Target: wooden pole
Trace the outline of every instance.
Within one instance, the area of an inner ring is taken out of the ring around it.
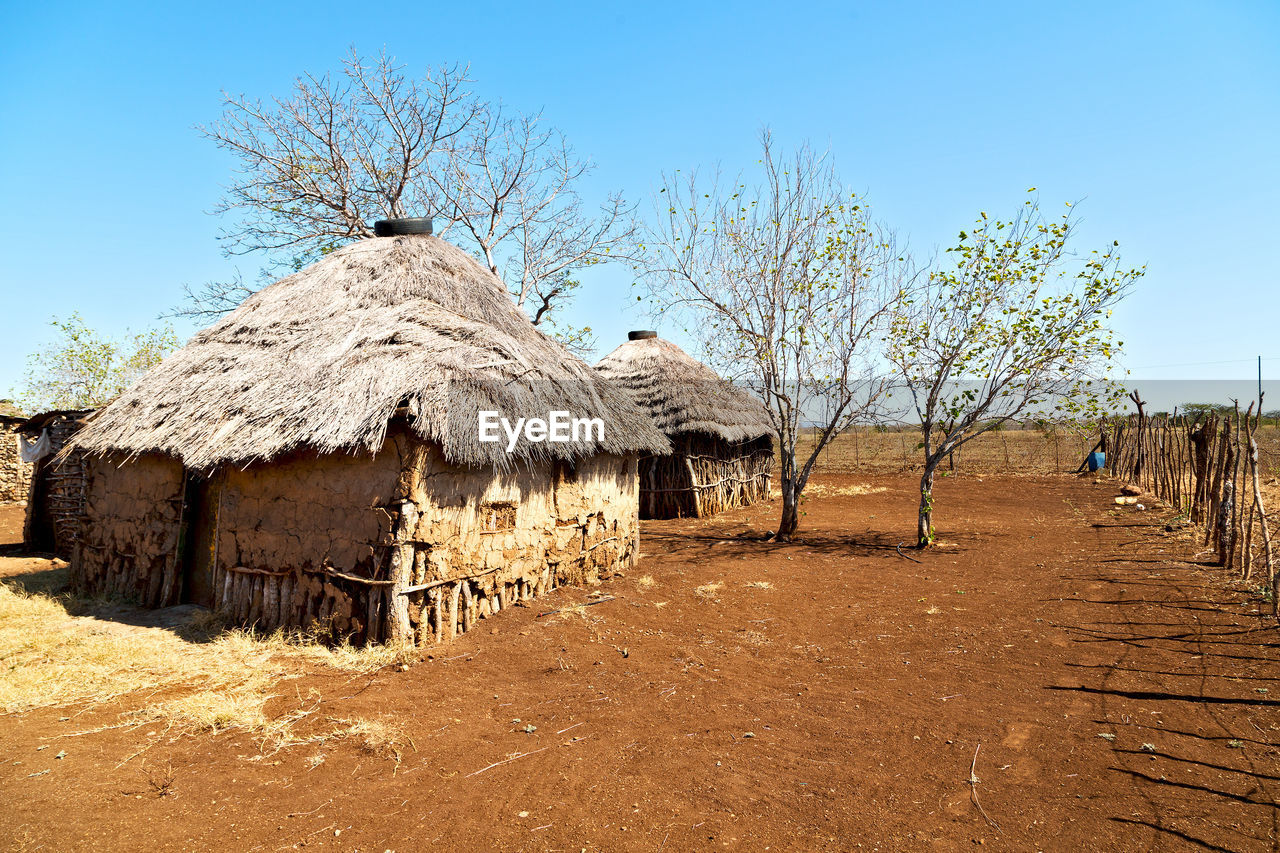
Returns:
[[[409,600],[407,595],[402,594],[403,590],[411,584],[415,547],[411,541],[417,526],[418,512],[416,505],[406,500],[401,503],[394,530],[389,573],[390,586],[387,597],[387,634],[389,642],[394,646],[402,648],[413,644],[413,630],[409,614]]]

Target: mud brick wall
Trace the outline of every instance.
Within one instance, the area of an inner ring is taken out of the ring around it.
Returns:
[[[391,520],[385,508],[395,497],[401,469],[400,456],[390,447],[372,457],[306,452],[245,469],[227,468],[221,474],[221,495],[218,499],[218,567],[238,566],[262,569],[318,568],[322,562],[342,571],[372,578],[390,540]]]
[[[365,642],[428,643],[450,640],[483,618],[562,585],[592,583],[634,565],[638,541],[638,482],[636,458],[600,456],[577,464],[542,463],[508,472],[453,466],[432,446],[396,428],[378,454],[319,454],[306,450],[244,469],[228,466],[209,476],[197,513],[212,535],[214,605],[235,621],[268,630],[293,626]],[[76,586],[89,592],[122,595],[153,607],[176,603],[181,595],[181,568],[175,565],[185,478],[180,464],[163,456],[144,456],[116,467],[120,459],[91,459],[86,494],[86,528],[72,564]]]
[[[407,590],[408,619],[414,639],[420,644],[448,640],[469,629],[476,620],[565,584],[595,583],[604,575],[623,572],[635,563],[638,538],[638,485],[635,457],[599,456],[571,466],[547,463],[510,472],[480,472],[451,465],[435,452],[426,452],[418,463],[409,502],[415,522],[406,528],[403,587]]]
[[[216,606],[236,620],[266,628],[321,626],[336,635],[366,636],[383,618],[383,602],[372,594],[381,590],[392,545],[392,516],[388,509],[403,492],[402,477],[410,440],[396,433],[376,455],[325,454],[303,451],[246,469],[224,468],[211,488],[217,531],[214,589]]]
[[[84,525],[71,557],[72,586],[83,593],[121,597],[150,607],[165,606],[179,602],[180,576],[176,562],[184,478],[182,465],[169,457],[149,453],[127,461],[117,457],[85,457]]]
[[[0,420],[0,505],[26,502],[28,498],[32,465],[22,462],[19,452],[19,437],[13,426]]]

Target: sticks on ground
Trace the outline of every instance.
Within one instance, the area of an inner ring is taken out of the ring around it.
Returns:
[[[976,746],[971,766],[971,770],[969,778],[965,781],[970,785],[971,799],[974,804],[986,822],[996,830],[1000,832],[1000,827],[988,814],[980,802],[977,792],[977,786],[980,781],[976,775],[976,762],[980,748],[980,743]]]

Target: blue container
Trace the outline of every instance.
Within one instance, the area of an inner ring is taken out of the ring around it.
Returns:
[[[1090,472],[1095,472],[1105,467],[1105,453],[1099,451],[1095,451],[1090,453],[1087,459],[1087,467]]]

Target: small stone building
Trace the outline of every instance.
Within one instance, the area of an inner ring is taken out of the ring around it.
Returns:
[[[124,596],[153,607],[194,601],[261,628],[318,628],[360,642],[428,643],[451,638],[484,617],[563,584],[582,584],[631,566],[638,546],[638,456],[668,451],[667,439],[629,398],[532,325],[495,276],[460,249],[421,231],[415,220],[378,223],[385,236],[353,243],[248,298],[238,309],[195,337],[103,410],[76,438],[89,455],[85,530],[72,561],[72,582],[82,589]],[[537,428],[488,442],[477,426],[488,411],[512,423],[562,412],[576,420],[600,422],[573,441],[540,440]]]
[[[643,518],[703,517],[770,497],[774,430],[767,410],[756,397],[719,377],[716,373],[652,331],[632,331],[627,341],[597,363],[596,370],[613,384],[626,391],[655,421],[672,442],[673,454],[644,456],[640,462],[640,511]]]

